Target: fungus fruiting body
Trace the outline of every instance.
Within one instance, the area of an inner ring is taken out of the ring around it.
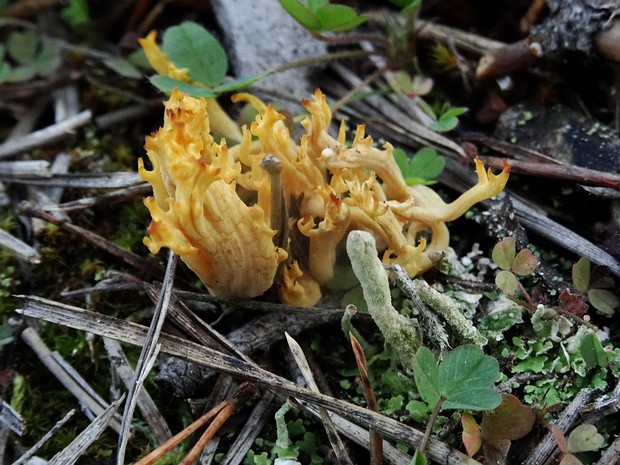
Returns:
[[[143,161],[138,162],[140,175],[153,186],[153,195],[144,201],[153,217],[145,243],[154,254],[162,247],[168,247],[180,256],[213,294],[229,297],[249,298],[264,294],[277,280],[278,294],[283,302],[303,306],[314,305],[321,296],[320,287],[332,277],[337,255],[349,231],[364,230],[374,234],[384,262],[401,265],[412,277],[432,267],[431,253],[449,247],[449,234],[445,223],[458,217],[474,204],[501,192],[509,176],[508,166],[497,176],[476,160],[478,183],[451,203],[446,203],[428,186],[407,186],[392,154],[393,147],[387,143],[380,149],[375,146],[371,137],[365,136],[363,124],[357,127],[351,147],[345,144],[346,134],[342,128],[336,138],[330,135],[331,113],[324,96],[318,89],[311,100],[302,100],[310,115],[302,122],[305,132],[298,143],[292,139],[284,122],[285,117],[273,108],[245,95],[236,98],[256,105],[259,114],[249,127],[241,128],[241,143],[229,148],[224,138],[218,144],[211,135],[209,102],[174,91],[167,103],[163,127],[147,138],[145,147],[153,169],[147,171]],[[297,256],[289,238],[280,246],[274,244],[275,231],[270,223],[271,195],[282,195],[287,204],[288,228],[305,238],[305,251]],[[260,163],[267,155],[279,161],[282,192],[273,194],[269,175]]]
[[[384,263],[398,264],[412,277],[432,268],[432,254],[449,247],[449,234],[446,223],[464,214],[473,204],[501,193],[509,177],[509,166],[497,175],[485,170],[481,161],[475,160],[478,183],[451,203],[445,203],[435,191],[424,185],[408,186],[393,156],[393,147],[388,143],[378,148],[361,124],[357,128],[349,145],[343,124],[335,138],[328,132],[332,122],[331,111],[322,92],[318,89],[311,99],[303,99],[302,103],[309,114],[302,122],[304,132],[298,142],[293,140],[285,123],[285,116],[250,94],[237,94],[232,100],[248,102],[259,113],[250,126],[239,128],[214,99],[197,99],[175,90],[166,103],[163,127],[146,139],[145,146],[152,170],[139,161],[139,174],[153,186],[153,195],[144,201],[152,217],[145,243],[153,254],[167,246],[180,256],[213,294],[233,298],[253,298],[275,286],[281,302],[302,306],[313,306],[321,296],[321,286],[332,278],[336,259],[350,231],[363,230],[373,235]],[[182,80],[189,79],[183,71],[173,67],[150,36],[142,41],[146,54],[157,70]],[[284,200],[282,211],[272,212],[274,195]],[[266,157],[277,166],[277,175],[266,170]],[[228,139],[214,140],[215,124]],[[279,183],[273,183],[273,176],[279,176]],[[273,219],[283,216],[278,224]]]

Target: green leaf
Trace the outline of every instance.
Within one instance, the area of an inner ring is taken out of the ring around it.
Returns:
[[[412,459],[410,463],[410,465],[427,465],[427,460],[424,453],[419,451],[420,450],[416,450]]]
[[[414,378],[418,392],[423,400],[432,408],[436,406],[441,396],[441,390],[439,374],[439,370],[433,353],[427,347],[420,347],[416,353],[413,363],[414,371]]]
[[[72,28],[78,28],[87,24],[90,20],[90,16],[88,6],[88,2],[85,0],[69,0],[68,4],[61,12],[61,16]]]
[[[598,433],[596,426],[589,424],[582,424],[573,429],[568,438],[568,448],[569,452],[574,453],[592,451],[599,449],[604,443],[604,437]]]
[[[268,71],[253,75],[248,77],[244,77],[226,82],[212,89],[218,94],[236,91],[240,89],[244,88],[265,77],[271,73]]]
[[[22,32],[17,31],[10,34],[7,41],[7,50],[11,58],[18,64],[24,64],[32,62],[34,60],[38,46],[38,41],[35,32],[31,30],[27,30]]]
[[[217,92],[213,89],[210,89],[194,85],[189,83],[176,80],[168,76],[158,75],[154,75],[149,78],[150,82],[156,87],[164,93],[169,94],[176,88],[183,92],[184,92],[193,97],[198,98],[203,97],[208,98],[217,96]]]
[[[510,271],[516,255],[516,242],[514,238],[506,237],[493,247],[492,256],[493,261],[501,270]]]
[[[34,64],[26,65],[13,67],[10,71],[7,80],[11,82],[19,82],[29,80],[33,78],[36,74],[36,70]]]
[[[318,17],[309,9],[298,1],[296,0],[279,0],[283,8],[299,23],[305,28],[311,31],[317,31],[321,28],[321,23]]]
[[[464,107],[454,107],[449,109],[441,115],[439,119],[446,119],[460,116],[468,111],[468,108]]]
[[[619,304],[617,297],[610,291],[603,289],[590,289],[587,294],[591,304],[596,310],[608,316],[613,316],[614,310]]]
[[[502,270],[496,275],[495,279],[495,283],[500,290],[507,296],[514,296],[518,289],[518,282],[516,278],[512,272]]]
[[[572,270],[572,277],[573,283],[577,291],[582,292],[580,293],[585,294],[588,288],[590,279],[590,261],[588,257],[581,257],[578,262],[573,265]]]
[[[409,159],[407,156],[405,151],[399,148],[395,148],[393,151],[393,155],[397,164],[399,167],[404,178],[409,177]]]
[[[307,8],[311,10],[313,12],[315,12],[320,8],[329,4],[329,0],[307,0],[306,5],[307,3]]]
[[[520,276],[528,276],[532,274],[536,268],[538,264],[538,260],[529,249],[522,249],[515,257],[511,268],[513,272]]]
[[[121,76],[134,79],[138,79],[142,78],[142,73],[131,63],[127,60],[121,57],[113,57],[102,61],[105,65]]]
[[[597,365],[603,368],[607,366],[607,357],[599,338],[593,333],[587,333],[580,338],[580,352],[587,366],[592,367]]]
[[[193,22],[185,22],[180,25],[167,29],[163,37],[163,50],[178,68],[189,68],[189,77],[209,87],[220,85],[225,77],[228,66],[228,61],[224,50],[216,38],[201,26]]]
[[[0,83],[2,83],[8,80],[11,72],[11,66],[7,63],[3,61],[1,62],[0,63]]]
[[[445,166],[445,159],[439,155],[437,153],[432,147],[425,147],[421,149],[414,155],[409,163],[409,175],[424,179],[425,180],[431,180],[437,177],[441,173]]]
[[[367,17],[365,16],[358,16],[356,12],[351,8],[343,5],[333,5],[325,5],[316,10],[315,13],[320,23],[320,29],[318,32],[332,31],[330,32],[342,32],[354,28],[366,21]]]
[[[500,404],[501,398],[499,393],[492,389],[500,374],[498,361],[494,357],[486,356],[478,346],[472,345],[464,345],[458,347],[447,354],[439,367],[439,376],[443,399],[442,409],[487,410],[492,410]]]
[[[440,120],[435,121],[429,125],[430,128],[438,132],[447,132],[455,128],[458,124],[458,119],[455,117],[442,118],[438,119]]]
[[[37,74],[41,76],[47,76],[54,72],[61,64],[61,57],[60,48],[57,42],[52,40],[44,42],[34,64]]]

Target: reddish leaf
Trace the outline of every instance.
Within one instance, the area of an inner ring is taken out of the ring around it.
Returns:
[[[538,260],[529,249],[522,249],[516,256],[513,262],[512,267],[512,271],[517,274],[521,276],[528,276],[533,273],[536,268],[538,264]]]
[[[560,463],[560,465],[583,465],[583,464],[577,457],[572,454],[566,454],[563,458]]]
[[[495,264],[501,269],[505,271],[509,271],[512,265],[515,258],[516,250],[516,243],[513,238],[507,237],[494,246],[492,253],[492,258]]]
[[[559,306],[563,310],[580,317],[587,313],[588,307],[584,299],[581,295],[576,295],[571,293],[567,290],[563,290],[558,299]]]
[[[464,413],[461,417],[461,421],[463,429],[462,436],[462,440],[469,457],[473,457],[479,450],[482,444],[482,437],[480,428],[476,421],[470,413]]]
[[[567,441],[562,431],[555,425],[553,424],[548,426],[561,452],[568,455],[568,446]]]
[[[484,415],[481,425],[481,432],[484,439],[489,442],[496,442],[504,439],[511,440],[520,439],[532,430],[536,417],[535,413],[528,407],[522,404],[516,396],[509,394],[502,394],[502,402],[496,409]]]

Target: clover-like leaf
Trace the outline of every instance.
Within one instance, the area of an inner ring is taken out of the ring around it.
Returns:
[[[567,441],[568,449],[569,452],[574,453],[590,451],[594,451],[600,448],[604,444],[604,439],[602,435],[598,433],[596,426],[589,424],[583,424],[576,427],[570,434]]]
[[[7,42],[7,49],[10,56],[17,63],[22,65],[33,61],[38,47],[38,41],[35,32],[31,30],[27,30],[22,32],[19,31],[13,32],[9,35]]]
[[[590,289],[587,295],[590,302],[595,309],[601,313],[609,316],[613,316],[614,310],[619,304],[618,298],[610,291],[605,289]]]
[[[189,68],[189,77],[209,87],[214,87],[221,84],[226,74],[228,66],[228,60],[225,52],[217,39],[199,24],[190,21],[168,28],[164,34],[162,46],[169,59],[179,68]]]
[[[506,271],[510,271],[516,255],[516,243],[515,238],[507,237],[494,246],[492,253],[492,258],[494,263],[501,269]]]
[[[538,264],[538,260],[529,249],[522,249],[515,257],[511,267],[512,271],[518,275],[523,276],[528,276],[533,273],[536,268]]]
[[[410,160],[402,149],[394,149],[393,154],[394,158],[402,173],[405,180],[408,185],[422,184],[427,185],[435,183],[434,179],[441,173],[445,165],[445,159],[439,155],[433,148],[425,147],[415,153]]]
[[[501,398],[499,393],[491,388],[499,377],[499,365],[497,359],[485,355],[479,347],[474,345],[462,345],[448,353],[439,367],[439,384],[441,388],[441,395],[445,399],[442,405],[443,409],[486,410],[492,410],[500,404]]]
[[[581,257],[572,267],[572,278],[575,289],[583,294],[585,294],[588,288],[590,279],[590,260],[586,257]]]
[[[311,31],[316,31],[320,29],[321,23],[319,19],[313,11],[301,3],[297,0],[279,0],[280,3],[285,10],[299,23],[305,28]]]
[[[533,410],[522,404],[516,396],[509,394],[502,394],[501,404],[492,411],[484,414],[481,426],[482,437],[489,442],[494,442],[505,439],[513,441],[522,438],[532,430],[536,419],[536,415]]]
[[[516,278],[512,272],[502,270],[497,274],[495,278],[495,282],[497,286],[505,295],[510,296],[514,296],[518,289],[518,282]]]

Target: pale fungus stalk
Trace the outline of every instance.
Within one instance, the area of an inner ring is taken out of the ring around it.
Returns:
[[[361,284],[368,311],[384,337],[387,345],[393,348],[395,353],[406,368],[410,368],[416,352],[421,345],[422,340],[418,329],[413,320],[407,318],[396,311],[391,302],[391,295],[386,271],[376,253],[376,245],[372,235],[363,231],[351,231],[348,236],[346,246],[353,270]]]

